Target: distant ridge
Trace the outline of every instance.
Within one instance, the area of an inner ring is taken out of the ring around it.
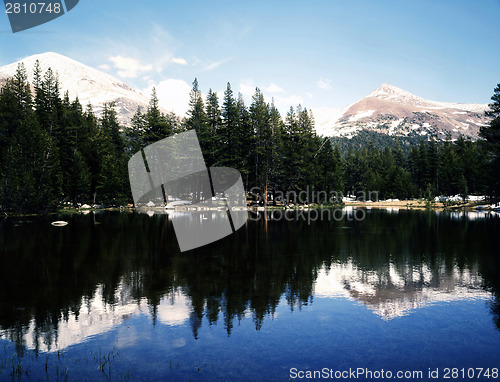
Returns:
[[[453,139],[461,135],[477,139],[480,127],[488,124],[489,118],[485,116],[485,112],[488,108],[488,104],[471,104],[451,103],[427,100],[390,84],[383,84],[360,100],[332,114],[330,119],[322,118],[322,115],[316,117],[319,133],[323,135],[350,138],[364,130],[397,136],[433,136],[438,139],[444,139],[449,133]]]

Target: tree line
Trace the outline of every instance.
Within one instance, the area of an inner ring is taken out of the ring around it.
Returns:
[[[79,202],[108,203],[122,203],[128,198],[126,141],[121,132],[113,104],[105,104],[101,117],[97,118],[90,105],[84,111],[78,99],[70,101],[68,94],[60,95],[60,85],[56,74],[49,68],[43,73],[37,61],[34,70],[34,79],[33,84],[28,83],[26,69],[20,64],[13,78],[9,79],[0,92],[0,208],[4,211],[13,211],[22,213],[51,211],[65,203],[75,204]]]
[[[190,95],[189,109],[185,118],[161,111],[155,89],[145,111],[138,109],[127,128],[119,125],[114,103],[107,103],[98,117],[90,104],[83,108],[78,99],[70,100],[67,92],[61,96],[59,78],[50,68],[43,72],[38,61],[35,66],[33,84],[29,83],[25,67],[20,63],[15,75],[0,89],[0,209],[6,212],[47,212],[62,206],[86,203],[116,206],[131,202],[127,165],[129,157],[145,146],[176,133],[192,129],[196,130],[207,165],[237,168],[241,173],[246,190],[254,189],[253,197],[262,203],[276,203],[273,195],[315,190],[342,195],[364,191],[379,191],[379,198],[405,198],[474,193],[498,194],[498,187],[500,87],[496,88],[490,113],[494,117],[491,125],[482,129],[484,140],[476,142],[463,138],[453,142],[422,141],[405,153],[397,140],[390,147],[378,148],[371,144],[342,154],[338,145],[334,146],[328,138],[319,137],[314,131],[314,118],[311,111],[301,106],[291,107],[283,119],[273,102],[267,103],[261,91],[257,88],[250,105],[246,106],[241,94],[235,95],[229,82],[221,100],[211,89],[204,98],[195,79]]]

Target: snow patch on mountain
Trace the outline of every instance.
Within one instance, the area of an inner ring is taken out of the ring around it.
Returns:
[[[348,118],[350,122],[357,121],[363,118],[370,117],[376,111],[374,110],[369,110],[365,111],[359,112],[355,115]]]
[[[462,111],[455,113],[466,113],[467,111],[476,112],[484,112],[487,105],[481,104],[453,103],[428,100],[424,99],[404,90],[392,85],[384,83],[378,88],[369,94],[368,97],[373,97],[399,103],[401,104],[422,107],[426,107],[433,110],[446,109],[457,109]]]
[[[335,123],[345,112],[347,110],[346,107],[339,109],[323,107],[321,108],[316,108],[312,109],[313,114],[315,121],[315,128],[318,135],[323,136],[331,136],[334,132],[333,127]]]

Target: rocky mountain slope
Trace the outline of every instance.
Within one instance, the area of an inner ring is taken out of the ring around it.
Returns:
[[[444,139],[449,132],[454,139],[460,135],[468,136],[474,139],[478,137],[480,127],[486,125],[490,119],[484,115],[488,108],[488,104],[468,104],[450,103],[427,100],[414,95],[404,90],[388,84],[384,84],[364,98],[334,113],[329,114],[332,119],[317,117],[319,132],[327,136],[352,137],[362,130],[373,131],[390,135],[403,136],[417,135],[424,136],[433,136],[439,139]]]

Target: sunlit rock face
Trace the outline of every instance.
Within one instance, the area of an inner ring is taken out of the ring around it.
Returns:
[[[323,135],[351,138],[363,129],[393,136],[416,136],[428,137],[433,136],[437,139],[445,139],[449,133],[453,139],[461,135],[477,139],[481,126],[486,126],[491,119],[484,114],[488,108],[488,104],[475,104],[442,102],[427,100],[414,95],[404,90],[388,84],[383,84],[367,96],[354,103],[334,112],[326,110],[318,110],[316,119],[318,132]]]

